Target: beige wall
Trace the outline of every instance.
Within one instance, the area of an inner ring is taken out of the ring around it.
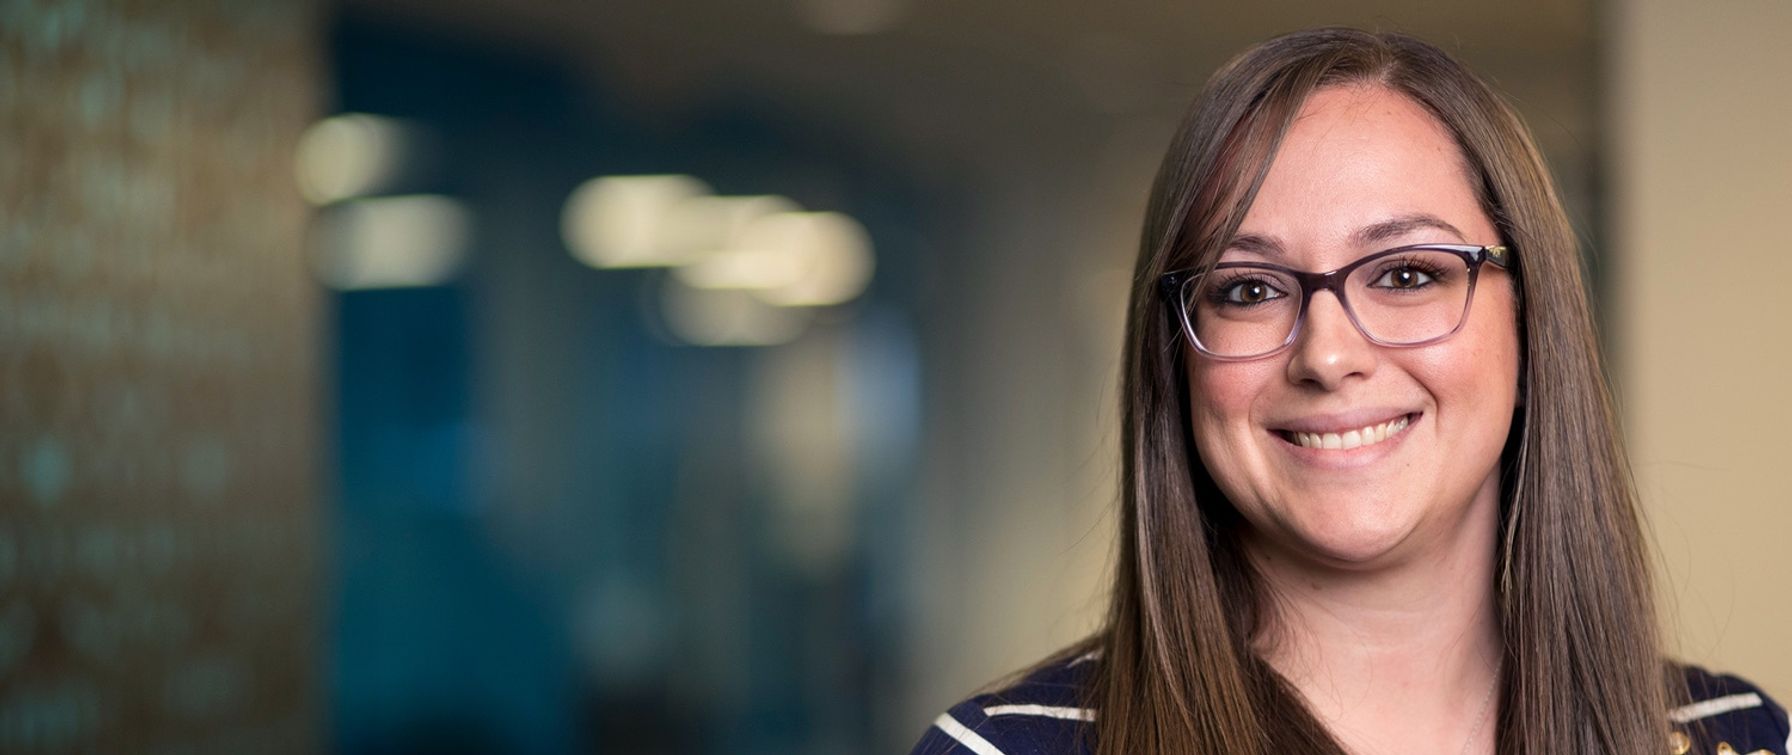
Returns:
[[[1792,447],[1792,291],[1792,236],[1786,222],[1792,203],[1792,4],[1787,0],[1628,0],[1611,8],[1610,90],[1612,231],[1602,254],[1610,269],[1618,378],[1638,481],[1667,567],[1663,587],[1670,626],[1678,626],[1678,651],[1684,658],[1748,676],[1783,698],[1792,695],[1792,564],[1786,544],[1792,529],[1792,493],[1778,473]]]

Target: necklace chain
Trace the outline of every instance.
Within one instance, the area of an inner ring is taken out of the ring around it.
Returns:
[[[1501,667],[1496,666],[1492,681],[1482,702],[1475,724],[1461,750],[1462,755],[1469,753],[1478,735],[1485,725],[1489,714],[1494,696],[1499,686]]]

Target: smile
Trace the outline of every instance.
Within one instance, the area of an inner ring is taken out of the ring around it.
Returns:
[[[1285,440],[1305,448],[1328,450],[1345,450],[1378,444],[1398,435],[1408,427],[1412,418],[1409,414],[1378,424],[1336,432],[1314,432],[1282,431],[1278,432]]]

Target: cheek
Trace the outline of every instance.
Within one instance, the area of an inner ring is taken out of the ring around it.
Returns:
[[[1274,370],[1265,366],[1276,360],[1265,360],[1258,362],[1214,362],[1192,357],[1188,374],[1190,394],[1190,419],[1195,441],[1204,459],[1235,452],[1234,446],[1248,438],[1251,431],[1252,408],[1274,378]]]
[[[1440,420],[1472,423],[1486,428],[1488,436],[1498,435],[1500,444],[1517,404],[1520,361],[1517,328],[1508,292],[1500,291],[1498,297],[1480,297],[1462,333],[1444,344],[1445,348],[1414,355],[1413,372],[1435,397],[1444,413]]]
[[[1516,405],[1521,361],[1517,319],[1514,304],[1514,296],[1510,289],[1504,287],[1488,293],[1495,295],[1486,297],[1488,306],[1479,312],[1471,312],[1471,324],[1476,328],[1469,341],[1477,346],[1475,362],[1489,399],[1509,413]]]

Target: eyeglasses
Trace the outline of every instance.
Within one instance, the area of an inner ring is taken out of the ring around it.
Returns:
[[[1160,279],[1160,291],[1170,303],[1187,337],[1201,354],[1220,360],[1246,360],[1271,356],[1289,347],[1296,339],[1315,292],[1331,290],[1356,328],[1371,342],[1386,346],[1405,347],[1427,345],[1454,335],[1466,321],[1481,263],[1488,262],[1504,270],[1510,266],[1510,250],[1506,247],[1418,243],[1370,254],[1332,272],[1313,273],[1265,263],[1236,262],[1220,263],[1204,274],[1190,268],[1166,273]]]

